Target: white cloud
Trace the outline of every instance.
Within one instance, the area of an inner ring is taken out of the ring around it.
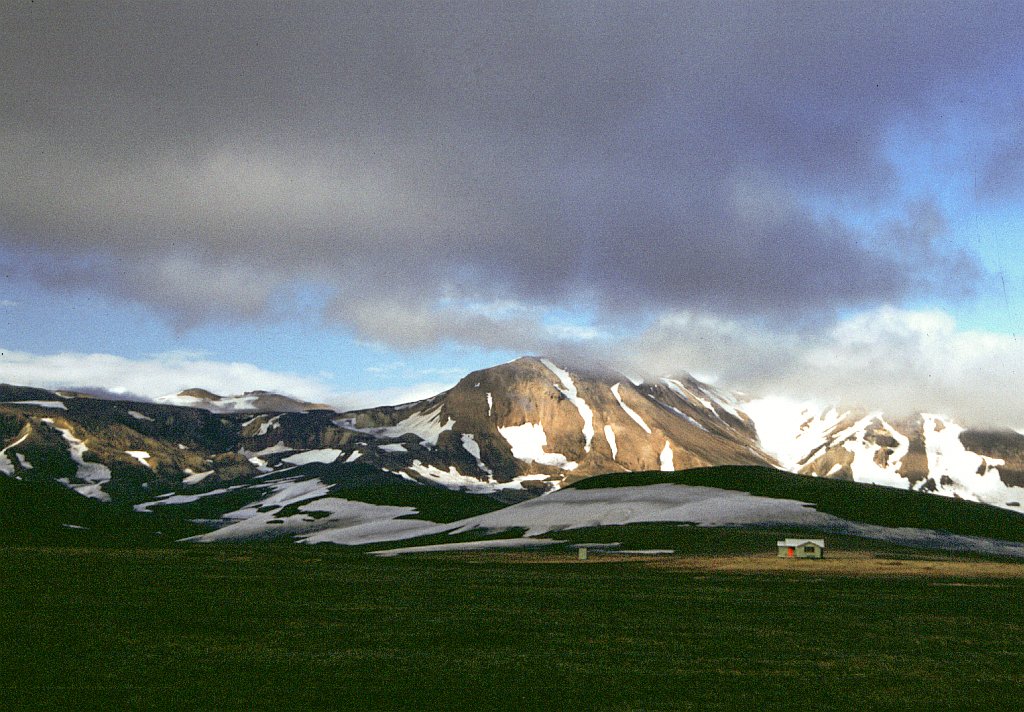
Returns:
[[[66,353],[43,355],[3,350],[0,356],[0,382],[51,389],[101,389],[116,394],[151,399],[194,387],[203,388],[221,395],[234,395],[253,390],[266,390],[313,402],[322,402],[343,409],[367,408],[387,404],[399,404],[425,399],[452,387],[461,373],[455,374],[451,382],[428,381],[378,389],[340,392],[316,378],[267,370],[248,363],[212,361],[195,352],[179,351],[158,354],[142,359],[130,359],[109,354]],[[417,375],[452,376],[452,369],[429,369]]]
[[[273,391],[301,399],[344,406],[343,396],[318,380],[295,374],[270,371],[248,363],[211,361],[194,354],[176,352],[156,355],[143,359],[131,359],[109,354],[65,353],[42,355],[4,350],[0,359],[0,381],[13,384],[49,388],[101,388],[117,393],[153,398],[193,387],[200,387],[222,395],[231,395],[258,389]]]
[[[605,364],[636,375],[696,373],[726,389],[741,390],[753,397],[778,397],[882,410],[892,418],[920,411],[945,413],[968,425],[988,425],[1024,429],[1024,343],[1013,335],[960,329],[951,315],[939,310],[911,311],[888,306],[858,313],[820,331],[780,331],[735,320],[681,313],[666,316],[636,337],[588,344],[572,340],[545,343],[543,351],[569,362]],[[0,381],[49,388],[98,388],[150,398],[198,386],[223,394],[235,394],[259,388],[345,408],[361,408],[421,400],[451,387],[463,373],[446,368],[409,370],[398,384],[375,390],[339,391],[323,378],[269,371],[252,364],[217,362],[196,353],[173,352],[135,360],[108,354],[65,353],[46,355],[5,351],[0,358]]]
[[[717,376],[722,387],[742,389],[753,395],[776,396],[885,410],[894,417],[922,411],[942,412],[971,424],[1019,427],[1024,419],[1024,342],[1010,334],[959,329],[953,316],[940,310],[912,311],[885,306],[850,316],[822,332],[779,332],[735,321],[681,314],[664,318],[640,336],[620,345],[618,362],[657,375],[681,370],[705,372]]]

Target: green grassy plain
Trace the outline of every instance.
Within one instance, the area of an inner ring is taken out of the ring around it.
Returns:
[[[350,548],[263,544],[255,547],[175,546],[153,548],[8,546],[0,550],[0,639],[4,647],[0,692],[0,709],[416,709],[635,709],[656,710],[781,709],[1017,709],[1024,682],[1023,578],[972,579],[937,576],[842,576],[804,571],[733,574],[649,566],[642,561],[572,562],[562,553],[416,556],[380,559]]]

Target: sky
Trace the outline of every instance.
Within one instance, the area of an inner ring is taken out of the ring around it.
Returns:
[[[0,381],[48,387],[91,387],[151,397],[198,385],[225,394],[260,388],[350,407],[415,399],[448,387],[468,372],[532,353],[649,376],[689,373],[747,393],[834,401],[897,412],[938,411],[978,424],[1024,427],[1024,6],[1017,2],[437,2],[207,2],[61,3],[14,0],[0,10]]]

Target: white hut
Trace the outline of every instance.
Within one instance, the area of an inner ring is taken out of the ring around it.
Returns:
[[[777,542],[778,552],[778,558],[824,558],[825,542],[823,539],[810,539],[788,538]]]

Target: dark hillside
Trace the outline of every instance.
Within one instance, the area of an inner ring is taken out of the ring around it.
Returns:
[[[666,483],[719,488],[746,492],[752,495],[795,500],[812,504],[820,511],[854,521],[890,527],[910,527],[1014,541],[1024,541],[1024,515],[992,506],[929,494],[838,480],[810,477],[762,467],[721,466],[672,472],[615,473],[593,477],[576,483],[573,487],[583,489],[636,486]]]

